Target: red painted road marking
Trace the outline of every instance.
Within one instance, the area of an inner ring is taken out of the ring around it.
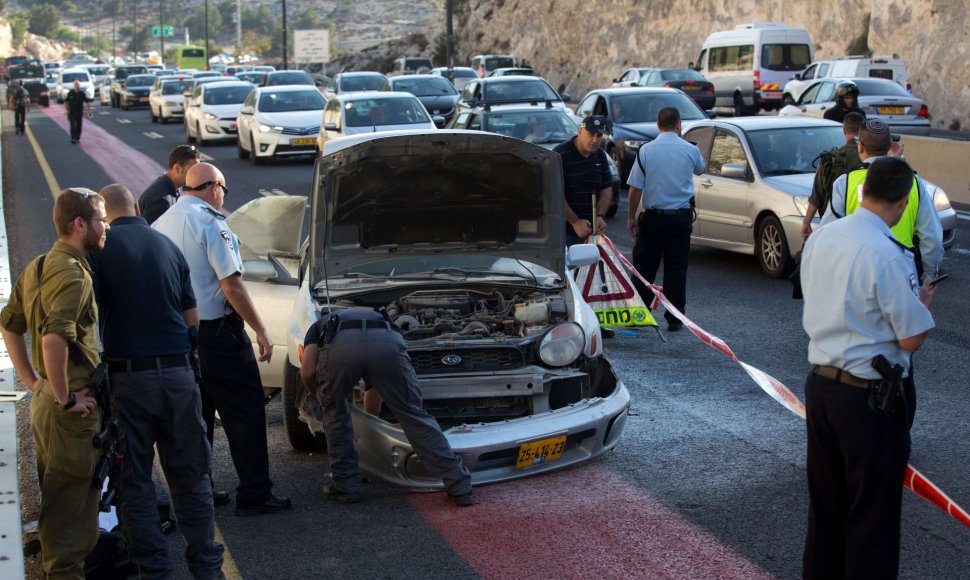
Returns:
[[[746,579],[771,578],[770,574],[718,540],[705,530],[656,501],[647,493],[598,463],[544,475],[475,489],[477,505],[467,508],[456,508],[450,505],[441,493],[412,494],[408,497],[425,518],[457,551],[472,568],[486,579],[497,578],[563,579],[572,578],[742,578]]]
[[[166,170],[161,164],[131,147],[99,126],[90,119],[85,119],[82,129],[81,149],[102,168],[113,182],[124,184],[130,188],[137,199],[145,188],[159,175]],[[65,131],[65,145],[69,142],[69,123],[61,107],[39,108]],[[63,184],[66,188],[72,184]]]

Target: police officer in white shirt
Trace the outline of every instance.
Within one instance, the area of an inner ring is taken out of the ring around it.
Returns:
[[[187,171],[182,197],[154,223],[153,227],[171,239],[182,251],[189,265],[192,285],[196,296],[200,322],[198,342],[202,380],[203,416],[207,425],[210,444],[213,438],[214,416],[218,410],[240,483],[237,488],[236,514],[241,516],[280,512],[292,508],[290,500],[272,495],[269,475],[264,398],[256,358],[243,322],[255,331],[261,362],[270,360],[273,346],[241,279],[242,265],[238,240],[228,227],[224,216],[219,212],[229,191],[222,173],[210,163],[199,163]]]
[[[913,172],[905,160],[889,157],[874,160],[866,175],[860,207],[851,215],[818,229],[806,242],[801,267],[804,306],[803,325],[810,339],[808,357],[813,368],[806,382],[808,447],[807,470],[810,498],[809,525],[803,562],[805,578],[896,578],[898,568],[902,482],[910,451],[910,429],[916,393],[909,374],[911,354],[921,346],[934,322],[929,310],[936,290],[930,281],[919,287],[911,253],[893,238],[891,229],[908,208]],[[903,368],[905,379],[893,412],[879,413],[869,402],[880,375],[872,366],[878,354]]]

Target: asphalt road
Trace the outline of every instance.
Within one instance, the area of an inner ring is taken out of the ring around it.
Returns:
[[[631,415],[617,449],[597,462],[549,475],[476,489],[477,506],[461,510],[448,507],[441,494],[413,494],[374,482],[361,505],[343,506],[322,499],[319,489],[327,458],[294,452],[285,441],[279,400],[268,405],[268,429],[275,492],[291,497],[297,509],[289,513],[251,519],[234,517],[230,508],[217,508],[217,529],[228,550],[227,576],[249,578],[345,577],[350,578],[548,578],[589,577],[696,578],[799,577],[807,506],[804,423],[760,390],[738,365],[686,332],[667,334],[665,343],[651,330],[632,336],[621,334],[607,343],[608,355],[633,396]],[[13,134],[11,113],[3,111],[3,164],[4,200],[14,275],[53,242],[51,182],[41,169],[45,162],[58,186],[81,185],[95,189],[117,180],[139,189],[159,173],[170,149],[185,138],[181,125],[151,125],[147,110],[125,112],[98,107],[79,147],[70,145],[59,110],[31,112],[27,122],[45,161],[40,162],[28,138]],[[919,402],[911,463],[960,504],[970,510],[970,430],[967,374],[970,357],[970,308],[965,298],[970,281],[970,220],[961,220],[956,245],[946,256],[944,268],[952,277],[942,284],[933,309],[938,325],[915,358]],[[703,327],[724,339],[741,359],[776,377],[802,398],[808,340],[801,328],[802,304],[790,298],[790,284],[762,276],[754,258],[697,247],[691,252],[687,314]],[[910,492],[903,493],[902,578],[970,578],[970,530]],[[227,176],[229,211],[261,195],[309,193],[313,166],[308,162],[275,163],[259,168],[237,158],[234,144],[202,147]],[[223,435],[217,431],[213,468],[218,487],[231,489],[236,481]],[[625,201],[607,233],[624,249],[632,245],[624,229]],[[175,534],[170,552],[179,562],[185,545]],[[28,477],[33,466],[21,466],[22,477]],[[190,578],[183,563],[178,578]]]

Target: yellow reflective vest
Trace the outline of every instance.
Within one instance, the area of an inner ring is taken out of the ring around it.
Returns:
[[[896,240],[908,248],[913,248],[920,194],[917,179],[915,174],[909,196],[909,201],[903,214],[899,221],[891,230]],[[849,172],[847,176],[845,207],[846,215],[853,213],[860,205],[862,198],[862,187],[869,169],[865,167]]]

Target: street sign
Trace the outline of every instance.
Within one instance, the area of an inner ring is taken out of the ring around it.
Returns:
[[[151,31],[152,37],[157,38],[161,36],[168,37],[174,36],[174,26],[167,26],[161,27],[157,26],[153,26]]]
[[[307,62],[322,63],[329,62],[330,55],[329,46],[329,29],[314,29],[312,30],[296,30],[293,32],[294,46],[294,58],[295,62]]]

